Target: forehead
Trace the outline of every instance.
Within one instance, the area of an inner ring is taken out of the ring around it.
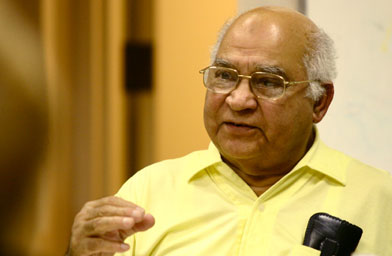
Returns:
[[[227,32],[222,41],[219,49],[217,53],[217,57],[231,63],[239,69],[241,69],[245,72],[249,72],[260,66],[270,66],[279,67],[289,73],[297,73],[303,71],[303,58],[306,47],[306,38],[304,29],[290,19],[286,19],[283,17],[252,15],[236,21]]]

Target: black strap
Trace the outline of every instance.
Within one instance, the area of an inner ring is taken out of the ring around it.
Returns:
[[[321,248],[321,252],[320,256],[336,256],[338,252],[339,248],[339,243],[331,239],[327,238],[322,242]]]

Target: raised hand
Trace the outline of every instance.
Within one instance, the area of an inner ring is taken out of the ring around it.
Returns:
[[[111,255],[117,252],[123,252],[129,250],[129,246],[123,242],[127,237],[137,232],[144,231],[150,228],[154,225],[155,221],[152,215],[145,213],[144,209],[130,202],[115,196],[111,196],[86,203],[78,214],[76,215],[72,229],[72,233],[69,247],[66,256]]]

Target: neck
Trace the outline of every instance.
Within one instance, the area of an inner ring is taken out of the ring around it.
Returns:
[[[289,169],[288,171],[278,172],[262,171],[258,171],[259,174],[253,175],[255,174],[248,174],[251,173],[256,173],[253,171],[248,171],[247,167],[242,166],[242,168],[239,168],[228,161],[224,160],[238,175],[241,178],[248,184],[258,197],[262,194],[289,172]]]
[[[252,159],[232,161],[227,159],[222,156],[223,161],[231,167],[246,183],[250,186],[257,196],[261,195],[277,182],[294,168],[294,167],[306,153],[312,145],[314,140],[314,133],[313,131],[308,141],[301,150],[293,151],[297,154],[292,153],[287,159],[289,160],[274,166],[270,167],[260,166],[261,161],[258,159]]]

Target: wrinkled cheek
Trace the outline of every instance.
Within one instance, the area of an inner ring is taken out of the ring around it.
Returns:
[[[219,111],[221,106],[224,101],[222,95],[218,95],[208,92],[207,92],[205,100],[204,111],[204,121],[205,127],[211,139],[213,139],[212,137],[217,133],[219,116]]]
[[[210,111],[208,108],[205,108],[204,111],[204,122],[205,128],[207,132],[211,139],[212,139],[211,137],[216,133],[217,127],[215,113]]]

